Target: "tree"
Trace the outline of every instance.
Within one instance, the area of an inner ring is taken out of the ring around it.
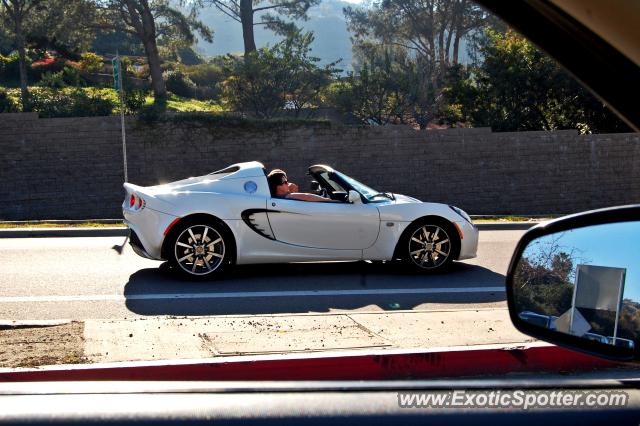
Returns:
[[[488,29],[484,38],[480,39],[478,63],[466,70],[458,70],[462,78],[450,85],[445,92],[448,103],[460,105],[462,118],[476,126],[488,126],[500,131],[578,129],[584,132],[611,132],[628,131],[628,127],[551,58],[527,40],[510,30],[504,33]]]
[[[8,30],[5,25],[0,26],[0,55],[8,55],[13,49],[13,38]],[[0,8],[4,7],[0,2]],[[0,14],[0,18],[2,17]]]
[[[46,0],[30,18],[27,39],[30,48],[44,50],[54,50],[61,56],[76,60],[80,59],[81,53],[88,50],[95,36],[95,32],[88,31],[84,23],[93,21],[95,14],[95,8],[91,0]]]
[[[431,73],[437,73],[450,65],[458,63],[460,51],[460,41],[468,34],[485,26],[490,16],[486,12],[469,0],[383,0],[372,8],[360,8],[348,7],[344,9],[350,30],[354,33],[356,42],[373,39],[383,44],[399,46],[425,59]]]
[[[328,64],[322,67],[319,66],[320,58],[311,55],[311,45],[315,39],[312,32],[303,33],[297,30],[289,37],[274,47],[275,52],[283,66],[283,90],[285,94],[285,108],[294,109],[295,117],[299,117],[302,109],[318,106],[321,89],[325,87],[330,83],[340,70],[335,68],[336,62]]]
[[[93,35],[84,30],[80,23],[85,20],[91,20],[93,6],[86,0],[50,0],[46,1],[38,0],[1,0],[0,7],[0,17],[9,31],[13,37],[13,47],[18,51],[19,61],[18,71],[21,91],[21,100],[24,111],[29,111],[30,107],[28,87],[27,59],[27,49],[54,49],[60,54],[67,57],[80,58],[79,53],[88,46]]]
[[[317,63],[321,60],[310,55],[310,45],[313,40],[313,34],[296,32],[292,36],[270,48],[262,48],[247,54],[242,58],[228,55],[225,60],[224,69],[228,76],[222,84],[222,99],[230,108],[240,111],[247,111],[260,118],[271,118],[286,109],[292,109],[298,118],[302,109],[317,106],[322,88],[330,83],[337,71],[332,63],[320,68]]]
[[[283,107],[281,85],[283,81],[279,71],[280,65],[278,59],[272,50],[265,48],[245,54],[244,58],[230,55],[225,58],[224,72],[229,76],[221,83],[222,101],[227,107],[235,111],[248,112],[257,117],[264,118],[270,118]]]
[[[192,8],[190,13],[186,14],[172,6],[171,0],[94,0],[99,12],[97,25],[99,28],[126,32],[136,36],[142,44],[147,58],[151,79],[152,89],[157,100],[166,98],[167,93],[161,67],[161,60],[158,49],[158,39],[162,37],[183,40],[191,44],[195,40],[194,31],[198,32],[207,41],[212,42],[212,33],[210,29],[197,20],[196,8]]]
[[[563,272],[555,270],[551,267],[531,262],[529,258],[522,258],[519,264],[514,277],[514,299],[518,312],[529,311],[544,315],[560,316],[568,310],[571,306],[573,290],[573,284]],[[573,267],[572,259],[567,259],[568,267]],[[566,256],[566,253],[559,253],[555,256]]]
[[[101,55],[107,55],[112,54],[117,51],[122,55],[139,56],[144,56],[145,54],[144,48],[137,35],[128,33],[98,28],[95,33],[95,38],[90,48],[91,51]]]
[[[350,112],[365,123],[380,125],[385,125],[391,123],[405,123],[410,113],[414,99],[412,95],[413,74],[412,59],[408,57],[404,49],[396,47],[387,47],[371,44],[359,46],[355,51],[360,63],[357,76],[353,74],[348,75],[341,84],[334,85],[330,98],[330,102],[344,112]]]
[[[515,302],[519,312],[528,311],[546,315],[560,316],[570,308],[573,291],[573,283],[575,276],[575,265],[586,260],[580,257],[579,251],[574,247],[562,246],[562,240],[563,234],[556,234],[536,240],[528,246],[517,266],[513,277]]]
[[[372,44],[402,52],[398,57],[409,58],[400,64],[401,68],[406,68],[412,83],[407,97],[412,99],[412,108],[408,114],[416,124],[423,128],[433,119],[442,108],[442,99],[441,93],[444,78],[449,68],[459,62],[461,40],[470,33],[476,31],[488,23],[489,15],[469,0],[383,0],[372,8],[360,8],[348,7],[344,9],[350,31],[354,34],[354,43],[358,49]],[[356,64],[356,72],[360,67]]]
[[[477,87],[472,77],[472,67],[467,66],[460,64],[456,64],[449,69],[444,79],[444,87],[442,91],[442,95],[444,99],[444,106],[438,113],[439,123],[457,127],[461,125],[464,126],[470,126],[472,122],[469,118],[471,114],[471,110],[476,101],[478,94]]]
[[[26,25],[31,15],[41,4],[43,0],[2,0],[2,18],[6,25],[11,28],[14,36],[14,41],[19,57],[19,70],[21,97],[23,111],[30,111],[26,59]]]
[[[205,0],[198,0],[202,3],[212,4],[227,16],[241,24],[243,33],[244,49],[245,54],[256,51],[256,46],[253,27],[262,25],[280,35],[289,35],[297,30],[294,23],[285,21],[282,16],[292,19],[307,19],[306,13],[310,7],[319,4],[320,0]],[[258,15],[258,22],[254,20]]]

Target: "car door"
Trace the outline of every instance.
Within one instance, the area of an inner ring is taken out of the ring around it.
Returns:
[[[276,198],[271,198],[268,202],[268,218],[276,240],[286,243],[307,247],[327,249],[365,249],[373,245],[378,237],[380,222],[378,209],[374,206],[369,204],[362,204],[315,202]]]

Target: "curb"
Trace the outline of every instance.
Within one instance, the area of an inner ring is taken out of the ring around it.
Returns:
[[[124,224],[123,219],[98,219],[88,218],[90,219],[76,220],[61,220],[57,219],[45,220],[12,221],[0,221],[0,223],[5,224],[12,225],[19,227],[27,228],[32,225],[45,224],[52,224],[82,227],[85,225],[85,228],[88,223],[95,223],[105,225],[120,225]]]
[[[129,233],[128,228],[116,227],[94,228],[86,228],[75,227],[71,228],[26,228],[0,229],[0,238],[47,238],[70,237],[126,237]],[[539,223],[537,222],[528,222],[518,223],[520,222],[504,223],[497,222],[495,223],[485,223],[475,224],[475,227],[481,231],[496,230],[527,230]]]
[[[0,369],[0,382],[71,381],[120,381],[124,380],[151,381],[233,381],[348,380],[373,380],[428,379],[498,375],[513,373],[550,373],[585,372],[605,368],[616,368],[624,365],[580,353],[542,342],[518,345],[488,345],[481,347],[456,347],[421,350],[355,353],[338,353],[244,356],[215,358],[204,360],[130,362],[103,364],[69,365],[35,368]]]
[[[123,237],[129,235],[129,229],[120,227],[90,228],[85,228],[75,227],[73,228],[24,228],[4,229],[0,230],[0,238],[44,238],[67,237]]]
[[[481,231],[496,230],[527,230],[543,222],[489,222],[487,223],[477,223],[473,225]]]

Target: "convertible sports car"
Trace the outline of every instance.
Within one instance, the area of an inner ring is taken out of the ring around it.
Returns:
[[[476,256],[478,233],[467,214],[459,208],[443,204],[422,202],[404,195],[378,192],[326,165],[314,165],[308,168],[313,192],[328,198],[335,202],[312,202],[276,197],[270,191],[264,166],[258,162],[245,162],[206,175],[157,186],[143,187],[125,183],[126,196],[122,207],[125,222],[130,229],[130,243],[137,254],[150,259],[166,260],[182,275],[193,277],[215,276],[232,264],[278,263],[284,262],[356,260],[401,260],[410,268],[424,272],[444,269],[454,260],[468,259]]]

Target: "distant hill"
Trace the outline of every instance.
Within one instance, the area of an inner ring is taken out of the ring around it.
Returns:
[[[298,25],[308,31],[313,31],[316,39],[312,45],[312,54],[320,58],[324,64],[343,59],[337,67],[347,70],[351,70],[352,52],[352,46],[343,11],[344,7],[351,5],[350,3],[338,0],[323,0],[319,5],[311,8],[308,13],[309,21],[298,21]],[[241,25],[223,14],[214,7],[201,10],[199,18],[215,32],[213,44],[202,41],[198,42],[198,51],[207,56],[223,55],[229,53],[240,53],[244,52]],[[261,26],[255,26],[255,38],[257,47],[276,44],[281,39]]]

